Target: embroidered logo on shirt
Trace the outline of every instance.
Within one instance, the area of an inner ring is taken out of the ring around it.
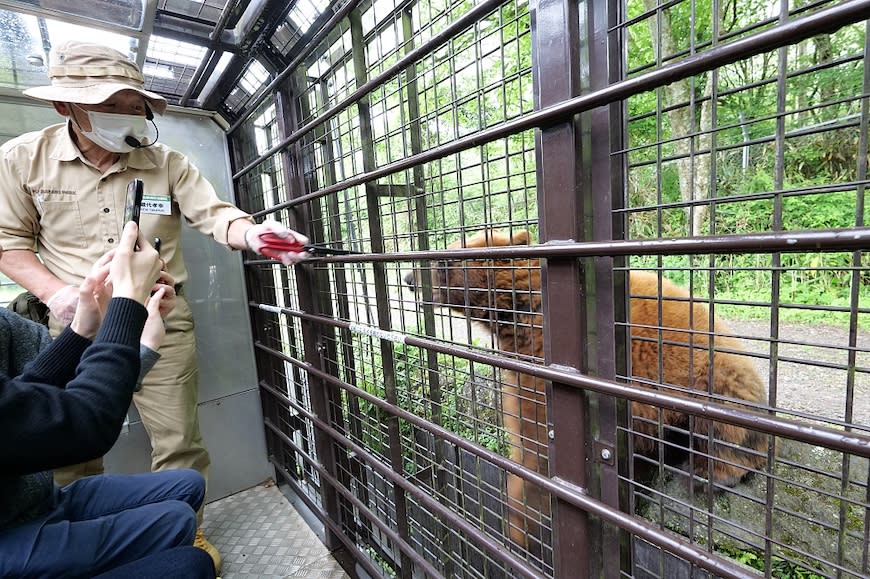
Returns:
[[[44,198],[49,195],[76,195],[78,191],[74,190],[50,189],[39,189],[34,192],[37,197]]]
[[[38,210],[42,213],[46,208],[46,203],[75,201],[78,192],[74,190],[50,189],[38,189],[34,191],[33,197]]]

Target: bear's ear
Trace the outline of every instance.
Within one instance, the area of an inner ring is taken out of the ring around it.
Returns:
[[[512,245],[528,245],[530,242],[530,235],[529,231],[525,230],[521,230],[513,233],[512,238]]]

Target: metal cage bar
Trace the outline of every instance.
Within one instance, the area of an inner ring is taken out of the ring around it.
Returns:
[[[487,2],[472,6],[456,1],[359,2],[325,28],[281,78],[294,78],[292,92],[280,93],[283,131],[272,131],[266,88],[256,109],[229,131],[238,148],[233,177],[255,218],[274,217],[300,228],[319,243],[357,253],[320,257],[288,270],[263,259],[247,259],[264,401],[273,460],[335,534],[330,540],[377,574],[475,577],[600,575],[662,578],[702,570],[718,576],[752,576],[717,549],[720,544],[739,545],[770,570],[782,561],[828,576],[867,572],[867,557],[857,564],[850,550],[869,535],[866,465],[870,444],[859,401],[868,369],[861,322],[870,313],[863,288],[870,235],[865,223],[868,80],[796,104],[785,96],[799,83],[867,65],[866,50],[796,65],[795,48],[866,20],[866,0],[783,6],[776,18],[760,13],[740,22],[723,20],[726,4],[683,2]],[[789,164],[804,142],[850,137],[857,134],[858,159],[836,179],[793,186]],[[828,373],[843,412],[817,416],[790,400],[783,373],[795,366]],[[795,209],[827,198],[846,198],[853,222],[798,232],[787,223]],[[838,342],[788,334],[783,323],[791,311],[847,316],[847,338]],[[827,306],[790,293],[789,279],[823,275],[849,279],[850,300]],[[716,385],[724,359],[764,367],[763,396],[741,396]],[[776,171],[769,185],[737,193],[725,178],[731,168],[750,166],[767,153]],[[832,550],[791,544],[777,530],[785,519],[834,535]],[[779,499],[785,487],[837,508],[817,520]],[[736,310],[767,312],[761,336],[719,323]],[[770,214],[770,223],[754,228],[731,225],[730,216],[754,203]],[[756,116],[738,115],[734,104],[754,90],[777,97]],[[739,275],[755,278],[759,291],[753,296],[724,294],[719,279]],[[729,78],[730,70],[756,59],[773,59],[772,73]],[[761,525],[747,523],[719,507],[726,500],[762,513]],[[801,458],[800,450],[812,446],[834,456],[833,463],[815,464]],[[671,352],[685,349],[687,380],[675,379]],[[759,484],[742,486],[721,478],[718,469],[748,474]],[[839,106],[849,115],[813,123],[799,121]],[[673,326],[672,308],[685,308],[685,326]],[[627,48],[641,37],[650,49],[639,56]],[[636,349],[653,351],[645,374]],[[665,29],[673,24],[692,32],[679,39]],[[749,433],[750,449],[728,433]],[[639,276],[653,281],[645,290],[634,286]],[[711,9],[710,28],[696,27]],[[797,475],[825,480],[818,488]],[[691,195],[673,194],[691,182]],[[648,318],[635,315],[648,302]]]

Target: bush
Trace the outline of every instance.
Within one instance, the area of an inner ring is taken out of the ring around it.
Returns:
[[[472,363],[465,359],[437,353],[437,363],[432,375],[427,364],[427,350],[396,343],[393,348],[397,405],[404,410],[435,423],[452,432],[507,457],[508,443],[504,430],[500,427],[499,404],[499,384],[492,367]],[[360,411],[368,420],[365,443],[375,451],[384,454],[388,443],[387,433],[380,427],[391,417],[390,413],[366,401],[360,401]],[[358,381],[361,388],[382,399],[386,398],[383,361],[380,353],[376,351],[364,361],[366,367]],[[415,448],[414,425],[400,419],[400,431],[403,442],[403,455],[406,472],[413,474],[419,470],[414,457]],[[439,394],[433,397],[432,387],[437,379]],[[356,344],[355,352],[365,351]]]

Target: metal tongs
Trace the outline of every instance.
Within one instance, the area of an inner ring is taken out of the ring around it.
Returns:
[[[344,249],[337,248],[316,244],[301,244],[295,237],[287,238],[283,238],[272,232],[264,232],[258,236],[263,243],[260,251],[264,256],[279,259],[279,254],[283,252],[300,253],[306,252],[314,256],[343,255],[359,254],[360,252]]]

